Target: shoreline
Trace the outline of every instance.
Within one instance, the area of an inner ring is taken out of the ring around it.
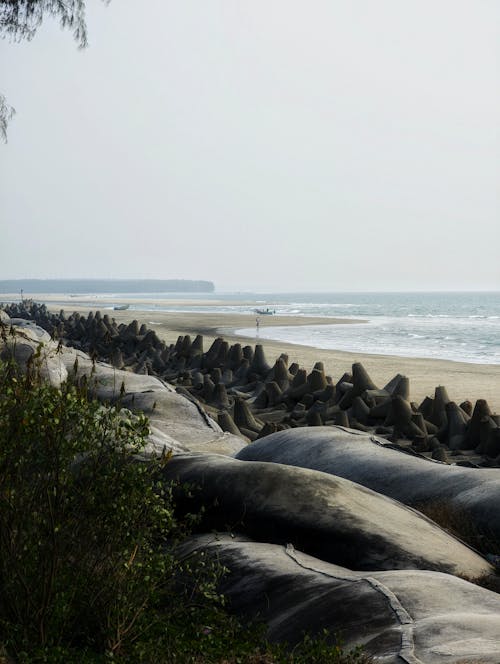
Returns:
[[[492,411],[500,412],[500,365],[487,365],[429,358],[417,358],[388,355],[381,355],[335,350],[328,350],[286,342],[238,335],[236,330],[255,327],[256,314],[188,312],[142,311],[128,310],[122,311],[102,310],[119,323],[128,323],[135,319],[151,328],[168,344],[177,342],[177,336],[203,334],[205,351],[216,337],[222,336],[234,343],[245,345],[262,344],[269,363],[273,363],[282,353],[288,354],[290,363],[295,361],[309,372],[317,361],[323,362],[327,374],[331,375],[335,383],[346,372],[350,372],[353,362],[361,362],[375,383],[381,388],[399,373],[407,376],[410,381],[410,398],[419,404],[426,396],[433,396],[435,387],[442,385],[446,386],[450,399],[459,404],[468,398],[474,404],[477,399],[486,399]],[[279,316],[260,316],[260,328],[287,325],[346,325],[363,323],[362,319],[341,319],[318,317]],[[95,300],[85,305],[77,305],[68,297],[64,306],[67,314],[77,311],[83,314],[99,308]],[[47,302],[48,309],[58,312],[61,307]]]

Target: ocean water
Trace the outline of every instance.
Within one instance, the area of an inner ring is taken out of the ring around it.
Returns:
[[[99,295],[75,296],[74,303],[94,306],[103,310],[131,300],[130,311],[150,311],[154,322],[154,311],[178,311],[208,313],[255,313],[255,308],[275,310],[274,323],[280,316],[294,315],[306,318],[315,316],[364,320],[363,324],[347,325],[306,325],[298,327],[282,326],[260,327],[259,337],[322,348],[364,353],[433,358],[484,364],[500,364],[500,292],[435,293],[282,293],[216,292],[212,293],[122,293]],[[255,338],[256,327],[238,330],[239,334]],[[160,302],[162,298],[175,301],[168,306]],[[199,307],[194,300],[203,300],[207,303]],[[64,308],[69,311],[70,305],[65,301]]]
[[[366,323],[353,325],[311,326],[272,328],[260,328],[259,338],[287,341],[319,348],[378,354],[443,359],[473,363],[500,364],[500,293],[496,292],[470,293],[385,293],[313,294],[292,298],[287,303],[276,301],[276,307],[273,302],[264,303],[278,312],[300,315],[316,315],[367,320]],[[255,330],[240,330],[242,334],[255,334]]]
[[[224,303],[195,308],[172,306],[171,310],[187,310],[253,313],[256,308],[275,311],[275,319],[285,315],[314,316],[364,320],[363,324],[341,325],[260,327],[258,337],[322,348],[366,353],[444,359],[474,363],[500,364],[500,292],[469,293],[274,293],[214,293],[210,298]],[[237,330],[242,335],[256,338],[256,328]],[[243,305],[235,303],[243,300],[247,303]]]

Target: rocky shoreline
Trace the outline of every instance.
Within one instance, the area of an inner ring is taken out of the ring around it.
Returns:
[[[143,455],[167,454],[161,477],[167,486],[189,485],[190,492],[180,492],[176,505],[180,513],[199,514],[194,531],[182,544],[182,557],[201,551],[230,570],[219,585],[236,615],[264,622],[268,638],[296,645],[304,630],[320,635],[325,628],[332,635],[340,633],[347,649],[361,645],[367,655],[387,664],[463,664],[498,664],[500,621],[497,557],[500,525],[499,513],[500,477],[499,469],[461,467],[426,458],[413,448],[421,441],[411,423],[419,429],[436,418],[437,432],[427,438],[450,440],[452,416],[444,388],[438,388],[427,417],[409,400],[409,381],[400,375],[382,390],[376,389],[361,365],[354,365],[352,373],[336,383],[317,365],[309,374],[282,356],[269,366],[261,347],[242,347],[217,338],[205,352],[202,338],[181,337],[169,346],[153,332],[135,322],[118,325],[110,316],[51,314],[40,304],[0,310],[0,358],[12,358],[26,371],[35,358],[42,378],[57,387],[70,376],[106,405],[119,400],[122,408],[148,415],[149,435]],[[445,510],[455,510],[474,532],[488,537],[476,551],[419,511],[421,504],[430,501]],[[310,411],[320,413],[324,404],[353,424],[360,420],[355,410],[359,398],[370,410],[386,406],[383,424],[360,424],[356,429],[338,425],[316,426],[306,421]],[[461,444],[474,440],[474,414],[481,411],[477,403],[467,420]],[[257,399],[268,400],[273,383],[281,391],[279,404],[260,406]],[[225,432],[209,414],[234,421],[235,432]],[[121,351],[122,369],[99,360],[115,356]],[[395,443],[373,432],[384,425]],[[281,430],[263,436],[269,422]],[[495,459],[477,455],[484,465],[494,465]],[[264,416],[278,412],[281,419],[265,421]],[[450,448],[445,448],[449,462],[458,458]],[[159,356],[164,366],[153,364]],[[291,417],[296,409],[303,417]],[[204,395],[208,383],[211,397]],[[468,450],[456,450],[465,457]]]
[[[136,321],[118,324],[113,317],[98,311],[82,314],[51,313],[44,304],[26,302],[3,306],[8,316],[32,320],[62,343],[87,353],[96,360],[108,362],[117,369],[158,377],[174,386],[178,392],[198,402],[223,430],[249,441],[254,441],[277,431],[304,426],[342,426],[383,437],[400,449],[443,462],[472,467],[498,467],[500,463],[500,416],[493,414],[485,399],[477,399],[475,405],[465,397],[459,404],[450,399],[444,386],[437,386],[432,397],[427,397],[420,403],[412,402],[408,377],[398,374],[381,388],[376,386],[361,363],[353,363],[351,371],[335,379],[326,373],[320,361],[309,372],[283,354],[270,365],[261,345],[231,344],[220,336],[205,351],[203,336],[180,335],[171,345],[160,339],[155,331]]]

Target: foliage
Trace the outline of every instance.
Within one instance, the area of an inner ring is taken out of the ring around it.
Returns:
[[[87,35],[85,19],[85,0],[66,0],[62,2],[58,0],[0,0],[0,37],[9,36],[16,41],[32,38],[47,16],[58,18],[62,28],[72,30],[74,38],[81,48],[87,45]]]
[[[307,663],[364,664],[370,660],[357,651],[345,654],[324,632],[318,639],[307,636],[292,649],[286,644],[271,644],[265,639],[263,626],[244,625],[228,613],[216,589],[224,568],[200,554],[179,560],[172,552],[196,519],[191,515],[181,524],[174,515],[172,488],[160,482],[161,471],[168,458],[146,459],[142,453],[148,428],[147,420],[124,409],[102,405],[89,399],[82,390],[68,383],[58,389],[42,383],[37,374],[35,358],[23,376],[12,362],[0,363],[0,662],[27,664],[105,664],[112,661],[124,664],[280,664],[284,662]]]
[[[87,46],[87,30],[85,18],[85,0],[79,0],[10,0],[0,0],[0,37],[4,38],[9,37],[16,42],[32,39],[46,17],[58,18],[62,29],[69,29],[81,49]],[[0,94],[0,136],[6,143],[7,139],[7,127],[15,112],[13,108],[8,105],[4,96]]]
[[[167,640],[159,639],[154,650],[133,653],[140,656],[133,662],[164,664],[176,662],[185,664],[368,664],[373,661],[358,648],[346,652],[338,642],[331,644],[336,639],[326,630],[313,637],[307,633],[293,649],[286,643],[270,643],[266,640],[263,627],[255,624],[244,626],[233,617],[221,610],[216,613],[212,611],[207,612],[207,621],[201,629],[193,630],[189,623],[177,625],[177,631],[171,632]],[[173,636],[175,640],[173,645],[170,640]]]
[[[10,106],[8,104],[4,96],[0,94],[0,136],[5,143],[7,140],[7,127],[9,122],[15,114],[15,110]]]
[[[128,411],[103,406],[88,399],[82,391],[68,384],[58,389],[41,383],[32,369],[22,377],[12,363],[0,365],[0,630],[5,644],[18,653],[28,646],[77,646],[103,652],[118,653],[152,626],[148,612],[166,601],[180,563],[161,545],[175,543],[184,532],[174,518],[170,489],[159,482],[159,471],[166,458],[139,462],[131,457],[143,449],[148,427],[145,417],[132,417]]]

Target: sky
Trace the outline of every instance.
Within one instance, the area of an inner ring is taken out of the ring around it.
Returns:
[[[0,144],[0,278],[175,278],[212,280],[218,290],[333,291],[500,290],[499,158],[500,85],[500,3],[496,0],[153,0],[113,0],[109,5],[93,0],[87,3],[88,49],[79,50],[70,33],[48,20],[30,43],[0,40],[0,90],[17,112],[9,128],[8,144]]]

